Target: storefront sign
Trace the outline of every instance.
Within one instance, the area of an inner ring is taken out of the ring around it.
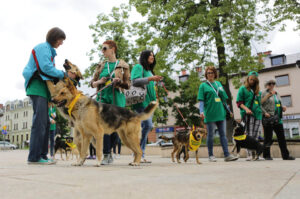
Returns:
[[[156,128],[156,133],[169,132],[174,132],[174,127],[164,127],[160,128]]]

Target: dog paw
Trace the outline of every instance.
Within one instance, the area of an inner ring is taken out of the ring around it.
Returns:
[[[197,162],[198,164],[202,164],[202,162]]]
[[[94,166],[96,167],[100,167],[101,166],[101,162],[99,162]]]
[[[133,162],[128,164],[131,166],[139,166],[139,163],[135,162]]]

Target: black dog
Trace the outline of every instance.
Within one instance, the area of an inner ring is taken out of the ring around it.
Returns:
[[[253,160],[258,160],[259,158],[259,157],[263,151],[264,147],[254,138],[245,134],[245,126],[243,122],[239,123],[235,122],[236,127],[234,128],[233,137],[234,146],[232,152],[234,152],[236,148],[237,149],[237,153],[239,156],[240,150],[241,148],[245,148],[251,150],[255,150],[256,152],[256,158],[255,156]]]
[[[68,160],[68,152],[71,153],[71,149],[69,145],[65,142],[71,143],[73,142],[73,138],[71,137],[62,138],[60,134],[57,134],[55,137],[54,155],[54,159],[55,157],[55,155],[58,150],[59,150],[61,155],[61,159],[64,160],[62,156],[63,151],[65,152],[66,156],[66,160]]]

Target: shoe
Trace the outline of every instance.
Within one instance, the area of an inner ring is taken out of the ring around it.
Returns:
[[[57,162],[53,159],[49,158],[51,159],[48,159],[48,163],[49,162],[52,164],[56,164]]]
[[[35,165],[46,165],[55,164],[51,162],[42,158],[39,158],[41,159],[35,162],[28,161],[27,163],[30,165],[32,164]]]
[[[112,155],[110,153],[109,156],[108,163],[111,164],[112,164],[114,160]]]
[[[91,156],[89,156],[85,159],[93,159],[93,157]]]
[[[274,159],[270,157],[266,157],[263,159],[268,160],[272,160]]]
[[[239,158],[235,156],[234,156],[231,154],[226,157],[224,159],[225,162],[234,161],[235,161]]]
[[[209,156],[209,161],[212,162],[217,162],[217,158],[216,160],[215,156]]]
[[[109,158],[110,154],[104,154],[103,161],[102,159],[101,165],[108,165],[109,163]]]
[[[96,159],[96,156],[94,154],[91,159]]]
[[[295,160],[295,157],[291,156],[287,157],[289,158],[283,158],[283,160]]]
[[[117,154],[115,157],[115,159],[120,159],[120,154]]]

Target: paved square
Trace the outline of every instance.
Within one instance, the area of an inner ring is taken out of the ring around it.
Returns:
[[[70,164],[75,160],[64,161],[58,160],[56,165],[41,166],[39,165],[27,165],[26,161],[28,153],[26,150],[17,150],[13,151],[0,151],[0,199],[21,199],[26,198],[34,199],[67,198],[78,199],[85,198],[89,199],[96,198],[136,198],[140,199],[155,198],[170,198],[174,199],[181,198],[239,198],[243,199],[248,198],[261,198],[265,199],[272,198],[281,198],[285,199],[294,198],[300,198],[300,158],[293,161],[284,161],[280,159],[276,159],[272,161],[264,161],[248,162],[244,159],[240,159],[235,162],[225,162],[220,158],[216,163],[210,162],[206,159],[200,159],[203,165],[197,165],[194,158],[183,164],[172,163],[170,158],[162,158],[159,156],[149,156],[148,158],[153,163],[135,167],[128,166],[128,163],[132,160],[132,156],[123,156],[115,161],[113,165],[98,167],[94,167],[96,160],[87,160],[83,167],[74,167]],[[61,156],[57,154],[57,159]]]

